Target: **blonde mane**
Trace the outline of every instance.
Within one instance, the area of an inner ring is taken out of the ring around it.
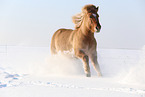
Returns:
[[[74,15],[72,18],[72,20],[75,25],[75,29],[79,28],[81,26],[83,19],[83,13],[81,13]]]

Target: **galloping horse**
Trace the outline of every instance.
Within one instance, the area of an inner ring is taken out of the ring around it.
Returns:
[[[51,53],[53,54],[57,54],[60,50],[61,52],[66,51],[74,51],[75,56],[78,58],[82,59],[84,67],[84,70],[87,77],[89,77],[91,76],[89,64],[89,57],[96,71],[98,76],[101,76],[101,74],[99,66],[97,59],[97,53],[96,49],[97,47],[97,43],[94,36],[94,32],[100,32],[101,26],[99,22],[99,16],[97,12],[98,12],[98,7],[97,7],[93,5],[87,5],[82,8],[82,12],[72,17],[73,22],[75,25],[75,30],[69,29],[60,29],[55,32],[52,38],[51,43]]]

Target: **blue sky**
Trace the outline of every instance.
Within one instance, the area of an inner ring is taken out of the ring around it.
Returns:
[[[97,39],[99,48],[127,48],[138,49],[144,46],[145,44],[145,5],[145,1],[143,0],[0,0],[0,45],[13,45],[36,46],[50,46],[50,41],[53,34],[57,29],[62,28],[69,28],[74,29],[74,25],[72,22],[71,17],[76,14],[80,12],[82,7],[87,4],[93,4],[100,7],[99,8],[100,22],[102,26],[101,32],[98,34],[94,34]]]

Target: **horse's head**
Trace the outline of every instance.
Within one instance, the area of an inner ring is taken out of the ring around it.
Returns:
[[[85,21],[86,26],[93,32],[100,32],[101,28],[101,26],[99,22],[99,16],[97,12],[98,12],[99,7],[97,7],[93,5],[87,5],[82,8],[82,12],[83,12],[85,16],[84,17],[86,18]]]
[[[88,29],[92,31],[90,32],[100,32],[101,28],[101,26],[99,22],[99,16],[97,12],[98,12],[99,7],[97,7],[93,5],[87,5],[82,8],[82,12],[81,13],[74,16],[73,17],[73,21],[75,25],[75,27],[76,29],[83,25],[84,26]]]

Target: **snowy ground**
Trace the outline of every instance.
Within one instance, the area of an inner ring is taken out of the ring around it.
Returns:
[[[60,55],[54,56],[50,56],[49,48],[45,47],[33,47],[11,46],[0,46],[0,97],[145,97],[145,72],[144,74],[145,68],[145,50],[138,50],[116,49],[98,49],[98,58],[103,76],[102,78],[97,77],[96,73],[93,68],[91,64],[90,65],[91,67],[92,77],[90,78],[85,77],[85,75],[83,71],[83,67],[80,60],[73,58]]]

